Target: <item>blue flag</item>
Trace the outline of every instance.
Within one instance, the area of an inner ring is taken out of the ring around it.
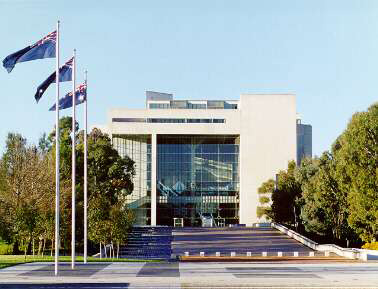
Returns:
[[[16,64],[17,63],[46,58],[55,58],[56,50],[56,41],[57,33],[58,32],[54,31],[49,34],[34,44],[24,48],[6,57],[3,61],[3,65],[7,70],[9,74],[12,71]]]
[[[85,100],[86,102],[86,95],[87,85],[84,83],[82,84],[76,88],[75,95],[75,104],[77,105],[83,103]],[[72,107],[73,102],[72,99],[72,92],[68,93],[67,93],[63,99],[62,97],[59,101],[59,110],[60,110]],[[50,111],[54,111],[56,110],[56,106],[55,104],[48,110]]]
[[[60,82],[71,81],[72,79],[72,71],[73,57],[65,63],[59,70],[59,80]],[[46,90],[50,85],[51,83],[55,83],[56,81],[56,72],[54,72],[40,85],[39,85],[35,94],[35,98],[37,102],[38,102]]]

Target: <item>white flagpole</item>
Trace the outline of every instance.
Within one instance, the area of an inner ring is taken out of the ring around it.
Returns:
[[[55,275],[58,275],[58,269],[59,247],[59,219],[60,211],[59,213],[60,203],[59,205],[60,197],[60,174],[59,170],[60,166],[60,155],[59,132],[59,82],[60,84],[59,77],[59,29],[60,21],[58,21],[57,24],[56,47],[56,110],[56,138],[55,136],[56,142],[56,193],[55,216]]]
[[[75,147],[76,143],[76,133],[75,129],[76,125],[76,88],[75,77],[76,71],[75,73],[76,67],[76,49],[74,49],[73,54],[72,78],[72,135],[72,232],[71,253],[72,257],[71,264],[72,269],[76,268],[75,267],[75,232],[76,232],[75,228],[76,216],[75,218],[76,212],[76,201],[75,203],[76,198],[75,194],[76,172],[76,151]]]
[[[87,89],[86,87],[86,92],[84,108],[84,262],[86,265],[87,261],[87,101],[88,97],[87,93]],[[85,84],[87,87],[87,71],[85,71]]]

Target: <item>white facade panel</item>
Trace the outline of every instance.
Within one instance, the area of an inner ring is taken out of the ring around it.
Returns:
[[[288,162],[296,159],[296,110],[295,95],[251,95],[245,94],[241,96],[241,122],[240,145],[240,223],[250,225],[257,222],[256,209],[259,204],[257,191],[259,186],[270,178],[274,178],[279,171],[287,168]]]

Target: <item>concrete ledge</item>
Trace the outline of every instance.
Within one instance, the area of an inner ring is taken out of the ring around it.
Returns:
[[[301,243],[310,248],[316,251],[330,252],[334,253],[340,256],[351,259],[359,259],[364,261],[373,260],[378,260],[378,250],[371,250],[352,248],[345,248],[338,246],[334,244],[319,244],[304,236],[290,229],[289,229],[282,225],[275,223],[271,223],[272,227],[282,232]]]

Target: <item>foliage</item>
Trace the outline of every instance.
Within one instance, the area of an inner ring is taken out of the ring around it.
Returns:
[[[8,255],[12,254],[13,250],[13,246],[12,244],[8,244],[4,242],[0,241],[0,255]]]
[[[343,167],[347,178],[346,186],[348,189],[348,201],[350,208],[350,213],[348,221],[351,226],[361,238],[363,240],[369,242],[376,241],[378,237],[378,102],[369,108],[367,112],[360,112],[355,114],[350,121],[346,130],[340,139],[341,146],[337,156],[339,160],[339,165]]]
[[[378,242],[373,242],[371,243],[366,243],[361,247],[364,249],[374,250],[378,250]]]
[[[19,133],[9,133],[6,142],[6,148],[3,156],[0,160],[0,238],[9,244],[13,244],[13,253],[17,254],[19,248],[23,250],[25,255],[35,251],[34,244],[38,246],[37,254],[45,252],[46,246],[51,245],[51,255],[54,243],[55,215],[55,130],[47,136],[43,134],[39,141],[38,147],[29,144]],[[126,157],[120,157],[118,153],[111,145],[109,137],[98,130],[94,130],[88,138],[88,191],[90,207],[94,204],[107,216],[99,215],[97,219],[106,223],[96,223],[93,227],[90,219],[89,224],[90,229],[96,227],[96,230],[102,230],[99,234],[104,235],[103,242],[125,242],[127,228],[132,224],[133,216],[123,205],[125,196],[133,190],[132,180],[134,173],[134,162]],[[71,139],[72,129],[72,119],[64,116],[60,121],[60,232],[61,246],[65,251],[71,248],[71,173],[72,143]],[[83,132],[78,133],[78,123],[74,130],[78,136],[76,146],[77,157],[76,181],[77,241],[82,245],[83,231]],[[90,217],[94,215],[89,210]]]
[[[296,166],[295,161],[289,162],[287,171],[279,171],[277,178],[277,183],[276,187],[273,192],[271,197],[272,201],[270,218],[275,222],[281,223],[292,224],[296,225],[298,217],[300,210],[295,202],[300,198],[301,194],[301,184],[297,182],[294,175]]]
[[[310,158],[304,159],[298,168],[292,161],[287,170],[279,172],[277,176],[277,184],[275,188],[268,184],[271,180],[262,184],[259,190],[261,204],[268,203],[267,195],[271,195],[271,207],[258,207],[258,216],[266,215],[274,221],[302,227],[308,232],[330,237],[339,243],[359,242],[359,239],[369,242],[377,241],[378,234],[378,103],[373,105],[365,112],[360,112],[355,114],[350,121],[346,129],[336,140],[332,146],[331,151],[326,151],[318,158]]]
[[[127,232],[133,221],[133,217],[130,211],[125,208],[125,197],[132,192],[133,188],[132,180],[135,173],[134,168],[134,162],[127,157],[121,157],[118,153],[112,146],[109,137],[97,129],[94,129],[88,137],[88,161],[89,203],[88,215],[89,225],[88,231],[89,239],[95,242],[104,244],[113,242],[120,243],[126,242]]]
[[[269,219],[271,218],[270,216],[271,210],[269,204],[271,200],[271,196],[274,190],[275,184],[274,185],[274,180],[270,179],[262,184],[259,188],[258,191],[259,197],[259,201],[261,205],[257,207],[257,209],[256,213],[258,218],[261,218],[265,216]]]

